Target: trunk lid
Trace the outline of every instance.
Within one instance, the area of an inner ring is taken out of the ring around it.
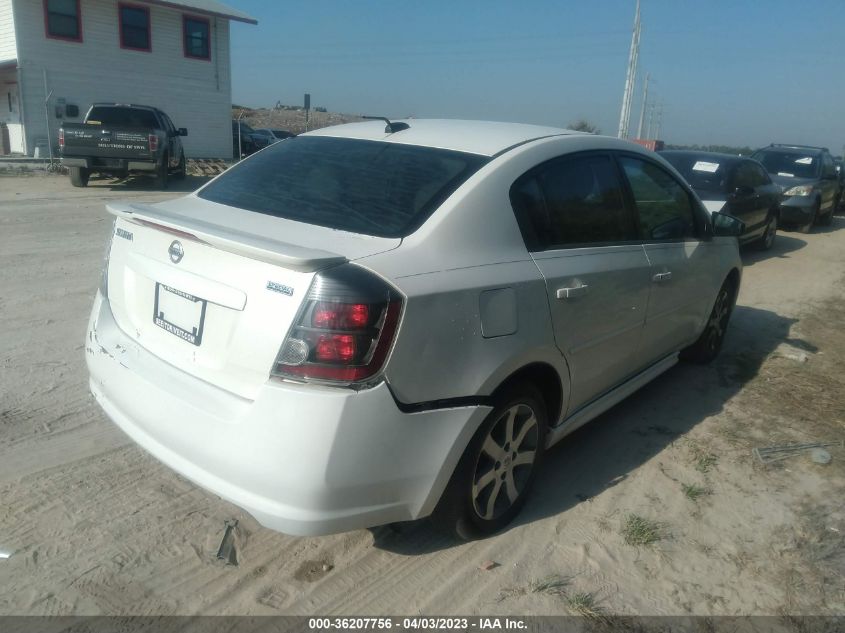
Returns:
[[[115,319],[123,331],[147,350],[189,374],[245,398],[253,400],[268,378],[280,348],[318,270],[396,247],[402,240],[369,237],[268,217],[189,196],[158,205],[112,204],[107,207],[116,218],[108,271],[108,296]]]

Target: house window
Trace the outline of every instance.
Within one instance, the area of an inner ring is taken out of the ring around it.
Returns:
[[[151,33],[149,8],[135,5],[119,4],[119,24],[121,48],[143,51],[151,51]]]
[[[207,19],[190,16],[183,16],[183,26],[184,56],[191,58],[210,60],[210,24]]]
[[[73,41],[82,41],[81,15],[79,0],[44,0],[45,22],[46,33],[48,37]]]

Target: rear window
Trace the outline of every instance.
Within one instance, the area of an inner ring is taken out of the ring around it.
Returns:
[[[405,237],[421,226],[436,208],[489,159],[474,154],[376,141],[322,137],[295,137],[283,143],[277,143],[227,172],[198,192],[200,198],[268,215],[346,231],[382,237]]]
[[[86,119],[87,122],[97,122],[105,126],[132,127],[139,127],[151,129],[159,127],[153,111],[126,107],[98,106],[92,108]]]

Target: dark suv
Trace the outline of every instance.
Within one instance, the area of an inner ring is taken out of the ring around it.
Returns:
[[[827,148],[796,145],[773,144],[755,152],[752,157],[764,165],[775,184],[782,188],[781,223],[797,226],[801,232],[809,232],[814,224],[826,225],[830,224],[842,192],[834,161]]]

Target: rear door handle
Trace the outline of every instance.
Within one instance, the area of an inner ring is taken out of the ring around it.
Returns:
[[[662,283],[671,280],[672,276],[672,272],[666,271],[668,272],[657,273],[652,277],[652,281],[656,283]]]
[[[556,294],[557,299],[569,299],[581,296],[587,293],[589,286],[585,284],[582,284],[578,286],[561,288],[557,289]]]

